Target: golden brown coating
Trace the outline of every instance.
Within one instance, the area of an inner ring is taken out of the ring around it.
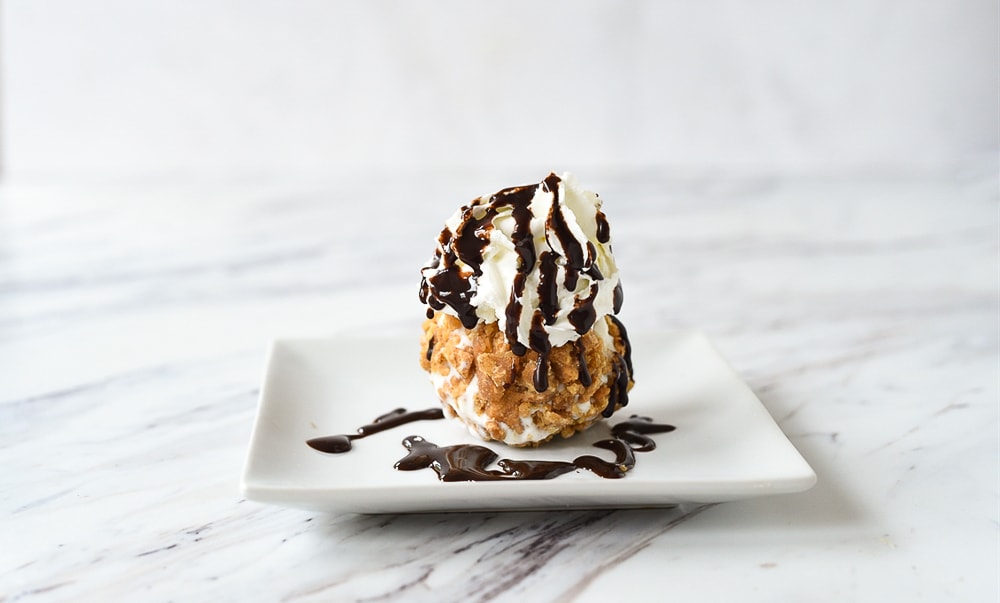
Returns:
[[[465,329],[458,319],[439,311],[434,318],[424,320],[420,364],[430,374],[447,413],[460,419],[483,439],[502,441],[514,446],[537,445],[559,434],[568,437],[594,423],[607,407],[618,372],[625,369],[621,358],[626,352],[624,343],[614,322],[606,318],[577,340],[552,349],[549,358],[549,386],[545,392],[537,392],[532,379],[538,362],[538,354],[530,350],[523,356],[515,356],[496,323],[479,324],[472,329]],[[581,350],[591,384],[586,385],[580,369]],[[629,378],[628,389],[633,383]]]

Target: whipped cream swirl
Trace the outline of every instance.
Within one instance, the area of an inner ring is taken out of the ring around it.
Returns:
[[[432,309],[453,314],[470,330],[479,323],[497,323],[515,354],[522,355],[530,348],[540,356],[535,382],[538,392],[547,389],[547,360],[550,349],[575,340],[592,328],[598,319],[621,310],[622,296],[619,274],[611,250],[609,225],[601,209],[602,201],[596,194],[580,188],[571,174],[551,174],[538,184],[503,189],[492,195],[477,198],[451,215],[439,237],[433,258],[421,269],[420,300]]]

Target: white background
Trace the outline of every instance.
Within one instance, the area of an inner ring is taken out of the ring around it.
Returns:
[[[537,166],[537,170],[658,165],[821,173],[878,168],[909,170],[946,167],[971,158],[994,158],[998,145],[998,3],[994,0],[708,1],[442,2],[301,2],[216,0],[173,2],[109,0],[11,0],[2,3],[2,139],[5,172],[170,173],[186,170],[321,170],[391,166]]]

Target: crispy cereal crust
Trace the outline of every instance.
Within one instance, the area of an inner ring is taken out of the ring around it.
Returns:
[[[524,433],[522,419],[527,418],[548,436],[538,441],[514,445],[537,445],[555,436],[569,437],[597,421],[608,404],[616,356],[625,353],[625,346],[613,321],[605,318],[616,351],[606,350],[603,341],[592,329],[579,338],[593,383],[586,387],[579,380],[578,342],[571,342],[550,351],[549,386],[545,392],[536,392],[532,378],[538,361],[538,353],[529,350],[524,356],[515,356],[496,323],[478,324],[474,329],[465,329],[458,319],[439,311],[433,318],[424,321],[421,342],[420,366],[430,373],[447,377],[437,391],[447,414],[458,417],[483,439],[504,441],[506,432]],[[458,413],[453,402],[463,395],[475,376],[479,388],[473,401],[475,414],[485,419],[485,426],[473,424]]]

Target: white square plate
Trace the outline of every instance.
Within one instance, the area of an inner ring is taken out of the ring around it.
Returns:
[[[317,510],[370,513],[563,508],[648,507],[723,501],[808,490],[817,478],[753,393],[700,332],[685,332],[632,338],[636,380],[628,406],[609,420],[611,424],[635,414],[677,426],[674,432],[652,435],[658,446],[653,452],[636,452],[636,466],[622,479],[605,479],[583,470],[546,481],[440,482],[433,470],[398,471],[393,464],[407,454],[400,441],[414,433],[440,445],[481,443],[455,419],[411,423],[354,442],[352,452],[326,455],[310,448],[305,441],[318,436],[350,433],[396,407],[417,410],[439,406],[433,387],[418,365],[418,338],[282,340],[273,343],[241,485],[244,497],[255,501]],[[609,435],[608,425],[603,422],[568,440],[555,441],[534,449],[515,449],[496,442],[485,444],[504,457],[515,459],[569,460],[586,453],[612,459],[613,455],[590,444]]]

